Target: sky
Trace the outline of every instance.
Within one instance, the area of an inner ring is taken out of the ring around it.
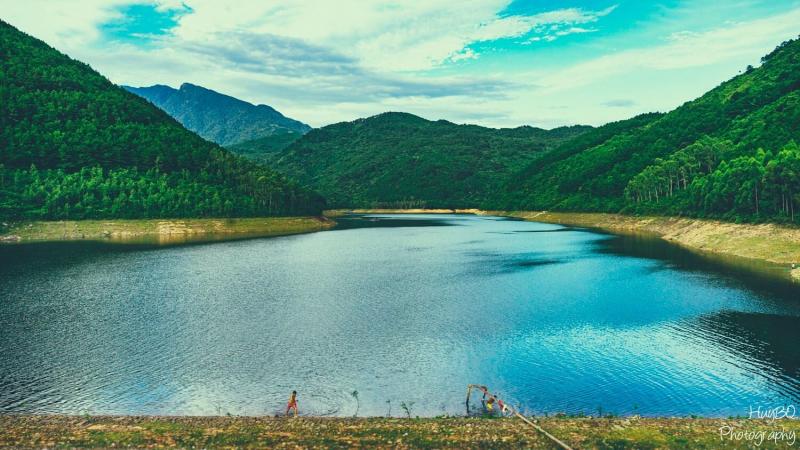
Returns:
[[[135,86],[197,84],[256,104],[265,103],[292,117],[316,127],[390,111],[405,111],[430,119],[497,127],[536,126],[547,128],[576,124],[597,125],[651,111],[668,111],[700,95],[753,64],[783,41],[800,34],[800,0],[407,0],[239,0],[233,3],[216,0],[0,0],[0,18],[76,59],[86,62],[115,83]]]

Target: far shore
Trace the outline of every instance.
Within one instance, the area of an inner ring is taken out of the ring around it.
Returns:
[[[126,448],[165,447],[194,448],[442,448],[558,448],[551,440],[518,418],[469,418],[465,417],[405,418],[259,417],[236,416],[216,417],[13,415],[0,415],[0,447],[23,448]],[[800,421],[789,419],[749,419],[605,417],[559,417],[532,418],[540,427],[573,448],[621,449],[626,448],[709,448],[732,449],[757,448],[792,448],[797,443]]]
[[[185,219],[86,220],[72,221],[35,221],[12,224],[6,232],[0,235],[0,243],[16,243],[58,241],[102,241],[116,243],[144,243],[167,244],[209,240],[220,240],[287,235],[319,231],[332,228],[336,222],[326,217],[277,217],[255,218]]]
[[[714,220],[674,217],[636,216],[602,213],[586,213],[535,211],[488,211],[473,209],[412,209],[408,210],[394,209],[355,209],[327,211],[324,214],[334,217],[345,213],[368,214],[412,213],[416,214],[467,213],[511,217],[532,221],[590,228],[617,234],[646,234],[660,237],[665,240],[691,250],[750,259],[786,266],[793,279],[800,281],[800,228],[774,224],[739,224]]]
[[[347,214],[480,214],[483,212],[478,209],[450,209],[446,208],[432,209],[413,208],[411,209],[337,209],[324,211],[323,214],[328,217],[335,217]]]

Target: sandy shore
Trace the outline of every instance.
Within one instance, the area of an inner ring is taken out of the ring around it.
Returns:
[[[0,242],[70,241],[81,240],[104,241],[123,243],[158,243],[162,244],[209,240],[221,240],[248,237],[274,236],[303,233],[328,229],[335,225],[334,221],[325,217],[272,217],[266,218],[212,219],[161,219],[115,220],[51,221],[39,221],[14,224],[0,237]]]
[[[189,448],[520,448],[550,449],[557,448],[547,438],[516,418],[435,418],[413,419],[385,418],[293,418],[247,417],[25,416],[0,416],[0,447],[16,448],[93,447],[112,448],[174,447]],[[794,448],[800,427],[799,420],[779,420],[663,418],[578,418],[535,418],[540,426],[575,449],[692,448],[736,449],[745,448]]]

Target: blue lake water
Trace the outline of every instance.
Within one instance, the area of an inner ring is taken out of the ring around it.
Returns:
[[[655,239],[612,236],[554,225],[469,215],[384,216],[344,217],[336,230],[303,235],[172,247],[108,245],[95,242],[0,246],[0,412],[123,414],[275,414],[283,408],[289,393],[296,388],[301,414],[348,415],[355,413],[357,389],[361,415],[402,415],[401,402],[415,415],[463,414],[466,385],[484,383],[527,413],[555,413],[746,416],[750,406],[772,407],[800,403],[800,291],[772,267],[752,267],[698,256]]]

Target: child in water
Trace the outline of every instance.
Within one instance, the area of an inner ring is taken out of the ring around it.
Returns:
[[[493,412],[494,402],[495,404],[495,399],[494,397],[490,395],[488,399],[485,403],[485,407],[490,414]]]
[[[297,392],[293,390],[289,400],[287,404],[286,413],[286,415],[289,415],[290,410],[294,409],[294,415],[296,418],[298,414],[297,397]]]

